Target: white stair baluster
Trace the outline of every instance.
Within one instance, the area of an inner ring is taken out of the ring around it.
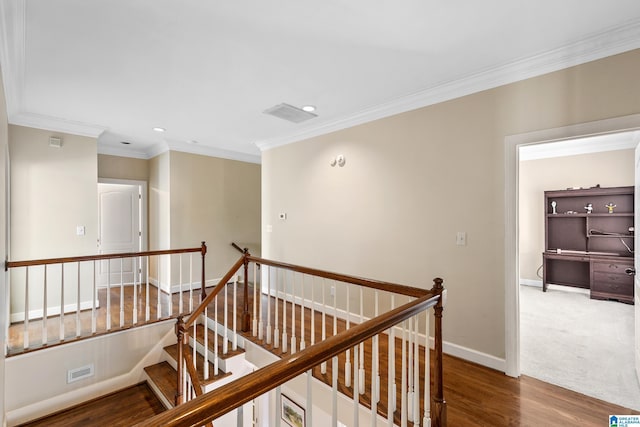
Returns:
[[[64,314],[64,306],[65,308],[64,299],[64,263],[60,263],[61,272],[60,295],[60,312],[59,319],[60,323],[59,328],[59,337],[60,341],[63,341],[65,337]]]
[[[345,358],[345,373],[344,371],[345,379],[345,387],[351,387],[351,364],[350,349],[347,348]],[[350,284],[346,283],[346,330],[350,329]]]
[[[321,292],[322,290],[322,317],[321,315],[322,321],[322,341],[326,340],[326,313],[327,309],[326,302],[326,285],[324,277],[322,280]],[[327,369],[327,365],[326,361],[321,363],[321,372],[323,375],[326,374]]]
[[[237,291],[238,287],[237,274],[233,286],[233,314],[232,312],[233,320],[233,334],[232,350],[236,351],[237,347]],[[247,280],[247,278],[244,279]]]
[[[360,394],[364,394],[365,390],[365,379],[364,356],[364,344],[361,342],[359,350],[359,364],[360,368],[358,370],[359,380],[358,382],[359,386],[358,390]],[[360,324],[364,323],[363,292],[363,287],[360,287]]]
[[[28,265],[25,269],[25,292],[24,315],[24,322],[23,327],[24,325],[23,338],[23,348],[28,350],[29,346],[29,319],[30,315],[29,298],[29,268]],[[7,326],[9,326],[10,322],[7,322]]]
[[[157,289],[156,287],[157,295],[157,299],[156,308],[157,312],[156,314],[156,318],[159,319],[161,318],[161,272],[162,256],[160,255],[158,256],[157,269]]]
[[[271,334],[272,330],[271,321],[271,267],[267,265],[267,272],[266,270],[267,276],[267,316],[266,339],[266,344],[271,344]]]
[[[413,381],[413,417],[414,427],[419,427],[420,423],[420,409],[419,405],[420,399],[420,372],[419,363],[420,359],[419,354],[419,341],[418,337],[419,329],[419,314],[413,317],[414,329],[414,337],[413,341],[414,345],[414,350],[413,361],[414,365],[413,372],[414,376]]]
[[[209,361],[208,338],[208,307],[205,307],[203,315],[203,322],[204,329],[203,327],[204,335],[204,349],[203,353],[204,359],[204,379],[207,380],[209,379]],[[195,341],[196,337],[194,333],[194,350],[195,352],[196,343]],[[197,360],[194,356],[194,364],[197,364]]]
[[[424,427],[431,427],[430,408],[431,401],[430,390],[430,352],[429,333],[430,329],[429,320],[429,313],[427,309],[424,313],[425,315],[425,351],[424,364],[425,368],[424,381],[424,390],[423,405],[424,409],[423,422]]]
[[[295,272],[291,271],[292,275],[291,283],[292,287],[291,310],[292,315],[291,324],[292,333],[291,336],[291,348],[290,350],[291,354],[296,353],[296,299]]]
[[[286,353],[288,349],[287,324],[287,279],[286,281],[287,276],[287,272],[285,269],[283,272],[283,276],[282,280],[283,284],[283,295],[282,293],[283,301],[283,314],[282,316],[283,320],[282,343],[282,352]]]
[[[338,382],[338,357],[334,356],[332,359],[332,420],[332,424],[331,422],[332,427],[337,427],[338,419],[337,421],[338,411],[337,398],[338,392],[337,388]]]
[[[137,324],[138,310],[138,300],[137,298],[138,294],[137,290],[138,284],[138,279],[137,281],[138,276],[137,271],[138,273],[137,259],[139,258],[134,257],[133,260],[133,304],[132,321],[134,325]]]
[[[218,329],[218,294],[214,298],[214,358],[214,375],[218,375],[219,371],[219,348],[218,341],[219,343],[217,327]],[[205,328],[207,330],[204,332],[208,334],[208,324],[207,320],[205,318]]]
[[[181,252],[179,255],[179,291],[178,310],[178,314],[182,314],[183,312],[183,255]]]
[[[223,307],[224,311],[223,322],[223,347],[222,354],[225,355],[228,353],[228,285],[223,283],[224,289],[224,296]]]
[[[77,264],[77,285],[76,316],[76,337],[80,337],[81,335],[80,310],[81,312],[81,288],[80,271],[81,265],[79,261]]]
[[[120,308],[119,312],[120,316],[119,320],[120,328],[123,328],[124,322],[124,285],[123,258],[120,258]]]
[[[254,279],[253,288],[253,308],[252,331],[252,336],[256,337],[257,333],[258,322],[257,317],[257,305],[258,307],[257,291],[259,280],[257,274],[257,263],[254,263],[253,268],[253,275]],[[255,403],[255,398],[254,401]]]
[[[279,320],[279,296],[278,298],[280,284],[279,283],[280,269],[276,269],[276,273],[275,296],[275,316],[274,335],[274,339],[273,348],[279,348],[280,344],[279,339],[280,341]]]
[[[42,343],[44,346],[48,341],[47,332],[47,292],[47,265],[45,264],[44,268],[43,297],[43,306],[42,329]]]
[[[359,376],[354,375],[354,381],[353,404],[353,408],[354,414],[353,412],[354,421],[353,426],[360,426],[359,419],[359,393],[355,391],[359,389]],[[354,370],[358,371],[359,367],[359,363],[358,352],[359,346],[357,345],[353,347],[354,357]]]
[[[409,422],[413,422],[413,348],[412,343],[413,339],[413,327],[412,329],[413,319],[409,318],[406,322],[408,323],[407,342],[407,410],[407,418]]]
[[[406,336],[406,320],[402,324],[402,344],[401,367],[401,423],[401,427],[407,427],[407,421],[408,423],[407,414],[407,366],[406,359],[407,355]]]
[[[300,335],[301,333],[300,342],[300,349],[301,351],[306,348],[305,337],[306,333],[305,328],[305,284],[304,279],[305,275],[301,273],[301,322]]]
[[[96,332],[96,296],[97,292],[96,273],[96,260],[93,260],[92,264],[93,266],[93,277],[92,296],[92,300],[91,305],[92,309],[91,324],[91,330],[92,334]]]
[[[146,286],[145,303],[145,322],[149,322],[150,318],[150,295],[149,297],[150,287],[149,283],[150,281],[149,271],[150,265],[150,258],[147,254],[146,261],[146,278],[145,283],[146,281],[145,288]]]

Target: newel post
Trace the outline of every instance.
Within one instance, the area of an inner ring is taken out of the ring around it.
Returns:
[[[184,374],[183,370],[184,362],[184,349],[183,345],[188,336],[186,332],[184,321],[182,316],[177,317],[176,330],[175,330],[177,337],[177,388],[175,398],[175,407],[183,403],[183,380]]]
[[[434,348],[435,352],[434,380],[435,392],[433,396],[433,419],[434,425],[438,427],[447,425],[446,418],[446,402],[443,393],[443,359],[442,346],[443,342],[442,337],[442,319],[444,291],[443,282],[442,278],[435,278],[432,290],[441,296],[434,308],[435,326]]]
[[[201,277],[201,301],[203,301],[206,297],[206,292],[205,271],[205,256],[207,251],[207,247],[204,241],[202,241],[201,244],[201,256],[202,260]]]
[[[248,281],[248,277],[249,263],[248,259],[249,253],[247,248],[244,248],[244,297],[243,310],[241,324],[241,330],[244,332],[249,332],[250,328],[251,317],[249,311],[249,302]]]

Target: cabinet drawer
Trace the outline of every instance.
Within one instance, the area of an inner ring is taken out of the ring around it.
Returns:
[[[593,281],[591,285],[591,290],[598,292],[602,292],[610,294],[625,295],[633,295],[633,276],[625,274],[594,272]]]
[[[633,267],[633,261],[623,261],[613,260],[611,261],[592,261],[592,270],[595,272],[611,273],[626,274],[625,270]]]

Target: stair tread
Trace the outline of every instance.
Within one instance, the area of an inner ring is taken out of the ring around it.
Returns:
[[[210,351],[214,352],[214,339],[217,339],[218,343],[218,357],[221,359],[225,359],[233,357],[244,353],[246,351],[239,347],[235,350],[232,350],[232,342],[228,339],[228,350],[226,354],[223,354],[222,351],[224,342],[224,338],[207,327],[208,335],[208,347]],[[196,327],[196,341],[204,346],[204,326],[199,323]]]
[[[210,384],[232,374],[229,372],[223,372],[220,368],[218,371],[218,375],[213,375],[214,369],[214,364],[208,361],[209,367],[209,374],[210,376],[208,380],[204,381],[204,357],[200,353],[196,353],[197,357],[197,370],[200,383],[204,386]],[[164,348],[168,355],[177,361],[177,344],[173,344]],[[189,346],[190,351],[192,352],[192,348],[193,347]]]
[[[154,365],[148,366],[144,368],[145,371],[157,388],[169,402],[173,405],[175,401],[175,397],[177,392],[177,372],[168,362],[164,361]]]

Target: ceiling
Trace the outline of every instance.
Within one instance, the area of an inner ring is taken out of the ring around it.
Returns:
[[[640,48],[640,2],[636,0],[482,0],[402,0],[374,2],[362,0],[280,1],[127,0],[0,0],[0,56],[10,123],[97,137],[99,153],[148,158],[171,149],[259,163],[261,149],[277,146],[629,50]],[[317,106],[316,117],[297,124],[262,113],[280,103]],[[154,126],[167,129],[162,133],[153,131]]]

